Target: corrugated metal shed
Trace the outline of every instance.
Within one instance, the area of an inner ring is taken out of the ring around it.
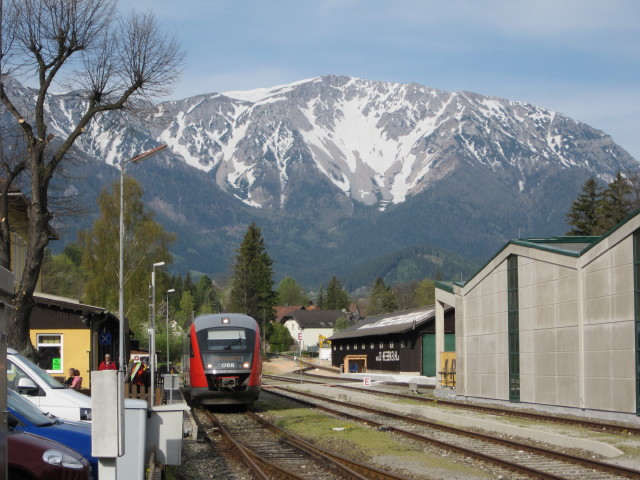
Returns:
[[[379,335],[386,335],[394,333],[403,333],[420,327],[427,322],[435,317],[435,306],[431,305],[420,309],[416,309],[409,311],[392,313],[363,319],[355,325],[333,335],[328,340],[334,340],[346,338],[354,338]]]

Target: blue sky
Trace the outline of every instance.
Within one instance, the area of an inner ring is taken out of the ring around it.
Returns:
[[[121,9],[151,10],[166,31],[175,34],[187,53],[184,75],[171,98],[182,98],[199,94],[275,86],[326,74],[338,74],[378,81],[405,83],[414,82],[448,91],[469,91],[532,103],[564,114],[602,130],[640,162],[640,0],[171,0],[120,0]]]

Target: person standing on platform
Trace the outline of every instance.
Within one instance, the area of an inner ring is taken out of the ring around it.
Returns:
[[[110,354],[106,354],[104,358],[104,361],[101,362],[99,368],[100,371],[105,370],[117,370],[117,366],[116,366],[115,362],[111,361],[111,357]]]

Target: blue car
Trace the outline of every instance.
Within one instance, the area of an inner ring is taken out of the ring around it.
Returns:
[[[91,465],[93,479],[98,479],[98,459],[91,455],[91,425],[87,423],[64,421],[55,417],[50,417],[41,412],[36,406],[11,389],[7,389],[7,398],[8,420],[9,427],[17,431],[25,431],[60,443],[82,455]]]

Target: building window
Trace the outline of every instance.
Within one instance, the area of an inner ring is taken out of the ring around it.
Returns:
[[[343,348],[343,345],[340,345],[340,349],[342,352]]]
[[[58,334],[38,334],[36,348],[39,353],[38,365],[49,373],[59,373],[63,372],[62,357],[62,335]]]
[[[371,342],[370,347],[372,349],[376,348],[375,347],[375,346],[374,342]]]
[[[363,342],[361,346],[362,350],[365,350],[366,348],[365,342],[364,344]]]
[[[389,348],[394,348],[394,341],[391,340],[389,343]]]
[[[518,256],[512,255],[507,258],[508,308],[508,346],[509,368],[509,397],[512,402],[520,402],[520,374],[519,351],[519,309],[518,286]]]
[[[381,341],[379,343],[379,348],[382,349],[384,348],[384,343],[385,342]]]
[[[346,344],[346,349],[347,351],[350,350],[350,345],[348,344]]]

